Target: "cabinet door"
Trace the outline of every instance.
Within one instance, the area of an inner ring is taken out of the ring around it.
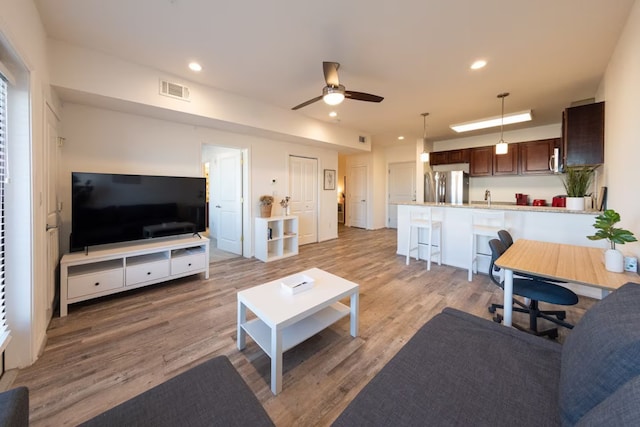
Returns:
[[[509,144],[507,153],[499,155],[493,154],[493,175],[514,175],[518,173],[518,144]],[[492,152],[494,147],[492,145]]]
[[[552,172],[549,165],[554,148],[559,146],[559,141],[558,137],[553,139],[549,139],[519,143],[520,149],[520,170],[522,175],[531,174],[551,174]]]
[[[489,146],[487,147],[479,147],[470,149],[470,176],[491,176],[493,173],[493,154],[494,146]]]
[[[469,163],[469,149],[461,149],[457,150],[452,150],[447,153],[449,153],[448,160],[449,163]]]
[[[448,156],[446,151],[442,151],[440,152],[434,152],[430,153],[429,163],[433,166],[436,165],[448,164]]]
[[[604,163],[604,102],[600,102],[576,107],[567,108],[563,115],[563,136],[564,162],[565,166],[595,165]]]

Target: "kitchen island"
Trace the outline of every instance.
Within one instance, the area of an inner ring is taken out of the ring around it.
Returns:
[[[469,265],[471,241],[471,218],[474,210],[505,211],[505,227],[511,234],[515,240],[521,238],[551,242],[603,248],[605,244],[601,241],[591,241],[585,236],[595,234],[593,226],[596,217],[601,212],[595,211],[573,211],[565,208],[529,206],[494,203],[490,206],[482,203],[462,204],[417,203],[398,204],[397,254],[406,256],[409,232],[409,212],[411,208],[430,207],[434,209],[434,217],[442,219],[442,263],[467,270]],[[570,285],[571,289],[580,294],[596,298],[603,297],[600,292],[578,285]],[[487,274],[490,260],[490,256],[478,258],[478,272]],[[478,245],[481,252],[489,255],[488,238],[479,240]],[[424,260],[427,252],[420,250],[420,258]],[[424,237],[420,235],[420,241],[424,241]]]

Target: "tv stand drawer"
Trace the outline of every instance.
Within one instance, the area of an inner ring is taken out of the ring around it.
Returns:
[[[163,260],[161,261],[151,262],[149,263],[131,266],[127,266],[125,274],[126,276],[126,286],[131,286],[142,283],[163,278],[169,276],[169,260]]]
[[[180,256],[171,258],[171,274],[176,275],[186,273],[193,271],[201,271],[205,268],[207,260],[206,261],[206,256],[204,253],[201,254]]]
[[[121,267],[120,269],[116,269],[93,273],[80,275],[68,278],[68,289],[67,293],[69,299],[81,297],[123,287],[124,285],[124,272]]]

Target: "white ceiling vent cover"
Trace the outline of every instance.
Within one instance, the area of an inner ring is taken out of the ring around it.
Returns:
[[[187,101],[189,101],[189,96],[190,92],[188,87],[160,79],[160,94],[166,96]]]

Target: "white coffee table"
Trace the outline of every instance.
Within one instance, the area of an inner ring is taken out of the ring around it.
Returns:
[[[271,391],[277,395],[282,389],[282,357],[283,353],[321,331],[342,318],[350,314],[350,334],[355,338],[358,333],[358,315],[359,285],[317,268],[297,273],[311,277],[314,281],[314,287],[297,294],[290,294],[280,285],[284,278],[238,292],[237,296],[238,306],[238,318],[237,345],[239,350],[244,350],[246,343],[247,332],[271,359]],[[247,307],[258,317],[247,322],[246,316]],[[350,308],[338,301],[350,295]]]

